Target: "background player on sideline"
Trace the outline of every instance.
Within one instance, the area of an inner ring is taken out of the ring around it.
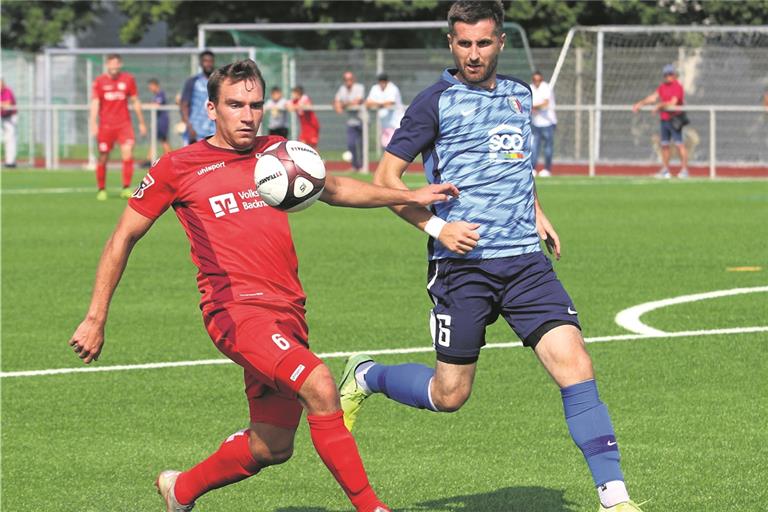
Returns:
[[[299,120],[299,134],[297,138],[300,141],[317,149],[319,143],[320,123],[313,109],[313,104],[311,99],[305,92],[303,86],[297,85],[291,90],[291,100],[287,105],[288,109],[296,113]]]
[[[359,512],[387,511],[370,486],[353,438],[344,426],[338,393],[330,370],[309,350],[303,291],[297,272],[298,264],[286,213],[260,202],[252,177],[257,154],[283,137],[256,136],[262,119],[265,83],[255,62],[247,60],[229,64],[215,72],[208,83],[208,114],[216,123],[216,135],[163,156],[149,172],[133,195],[104,250],[98,266],[90,308],[68,343],[86,364],[100,357],[109,304],[134,246],[168,207],[173,207],[190,241],[193,261],[197,266],[204,324],[218,349],[244,369],[245,389],[250,411],[250,427],[227,438],[213,455],[185,472],[163,471],[156,482],[170,512],[190,510],[196,499],[208,491],[248,478],[267,466],[282,463],[291,458],[295,434],[303,409],[307,411],[310,434],[316,450]],[[391,189],[329,174],[320,199],[335,206],[374,207],[398,204],[427,205],[458,194],[452,184],[432,185],[415,191]]]
[[[97,200],[107,200],[106,183],[107,164],[111,150],[116,141],[120,145],[122,168],[122,197],[127,199],[132,194],[130,190],[134,164],[132,153],[135,142],[134,134],[127,102],[131,101],[138,120],[140,135],[145,136],[147,131],[142,112],[135,80],[130,73],[122,72],[122,58],[116,54],[109,54],[106,59],[106,72],[95,79],[93,83],[89,123],[92,135],[97,137],[99,155],[96,170],[98,192]]]
[[[208,99],[207,84],[209,78],[215,68],[215,54],[208,49],[199,54],[199,63],[201,72],[189,78],[185,83],[182,92],[180,104],[181,117],[187,128],[186,134],[189,145],[205,137],[213,135],[215,131],[214,121],[208,117],[206,104]]]
[[[456,411],[469,399],[481,347],[485,344],[485,328],[502,315],[526,346],[531,347],[560,389],[567,423],[574,442],[582,450],[597,487],[602,510],[631,512],[640,510],[629,499],[619,461],[618,445],[606,406],[600,401],[590,358],[586,351],[575,308],[540,247],[539,238],[560,258],[560,241],[540,206],[535,191],[530,156],[532,94],[529,85],[517,79],[496,74],[498,57],[504,46],[503,6],[500,0],[492,2],[457,2],[449,9],[449,45],[457,68],[446,70],[439,81],[419,94],[412,102],[376,170],[375,184],[408,189],[400,177],[420,152],[429,182],[456,182],[462,189],[462,199],[435,205],[432,210],[397,205],[393,211],[431,236],[428,290],[434,304],[430,325],[437,354],[436,369],[416,364],[385,366],[362,354],[349,359],[340,385],[346,423],[351,429],[362,402],[373,393],[383,393],[391,399],[410,406],[444,412]]]

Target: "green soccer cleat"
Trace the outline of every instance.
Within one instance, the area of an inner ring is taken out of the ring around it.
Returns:
[[[132,190],[129,188],[123,188],[121,192],[120,197],[124,199],[130,199],[132,195]]]
[[[96,199],[99,201],[105,201],[108,199],[108,195],[106,190],[102,189],[97,192]]]
[[[352,431],[357,416],[364,400],[369,397],[372,393],[366,393],[358,384],[355,378],[355,370],[359,365],[368,361],[373,361],[370,356],[363,354],[359,354],[350,357],[347,361],[344,372],[339,385],[340,397],[343,414],[344,423],[348,430]]]
[[[606,508],[601,505],[598,512],[642,512],[642,511],[639,505],[630,500],[631,501],[620,503],[610,508]]]

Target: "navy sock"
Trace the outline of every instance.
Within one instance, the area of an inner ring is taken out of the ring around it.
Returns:
[[[422,409],[436,410],[431,403],[429,396],[429,386],[434,374],[434,369],[420,364],[407,364],[388,366],[376,363],[365,373],[365,383],[372,392],[381,392],[391,399],[409,406]]]
[[[624,480],[620,465],[620,456],[609,414],[605,404],[600,401],[596,384],[593,379],[570,386],[561,389],[566,421],[573,440],[582,451],[593,477],[596,486],[600,486],[607,482],[617,480]]]

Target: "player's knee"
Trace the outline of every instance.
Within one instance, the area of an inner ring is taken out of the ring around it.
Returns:
[[[268,446],[260,441],[255,441],[252,439],[249,445],[253,459],[262,467],[281,464],[287,462],[293,454],[293,443],[275,446]]]
[[[299,396],[302,402],[305,406],[309,414],[330,414],[339,410],[340,406],[339,396],[335,381],[330,371],[326,365],[322,364],[315,368],[306,380],[299,391]]]

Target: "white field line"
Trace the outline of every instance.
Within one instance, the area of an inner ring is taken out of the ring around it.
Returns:
[[[81,188],[35,188],[13,189],[3,189],[1,194],[8,195],[54,194],[62,194],[95,192],[95,187]]]
[[[768,286],[760,286],[762,287],[740,288],[687,295],[649,302],[641,304],[631,307],[619,312],[615,317],[615,321],[618,325],[631,332],[646,335],[657,335],[661,336],[670,334],[647,325],[639,319],[644,314],[657,309],[673,305],[735,295],[753,293],[768,292]]]
[[[0,378],[29,377],[66,374],[104,372],[197,366],[217,365],[233,363],[229,359],[220,358],[216,359],[123,365],[68,368],[24,371],[0,372]],[[599,343],[615,341],[626,341],[667,338],[696,337],[714,335],[728,335],[761,332],[768,332],[768,326],[757,326],[755,327],[746,327],[719,329],[686,331],[657,334],[633,334],[605,336],[586,338],[585,343]],[[406,348],[371,350],[362,351],[371,356],[380,355],[407,354],[432,352],[433,348],[430,346]],[[345,358],[362,352],[356,351],[342,351],[316,354],[322,359],[328,359]],[[522,342],[491,343],[487,344],[483,349],[502,349],[522,347]]]

